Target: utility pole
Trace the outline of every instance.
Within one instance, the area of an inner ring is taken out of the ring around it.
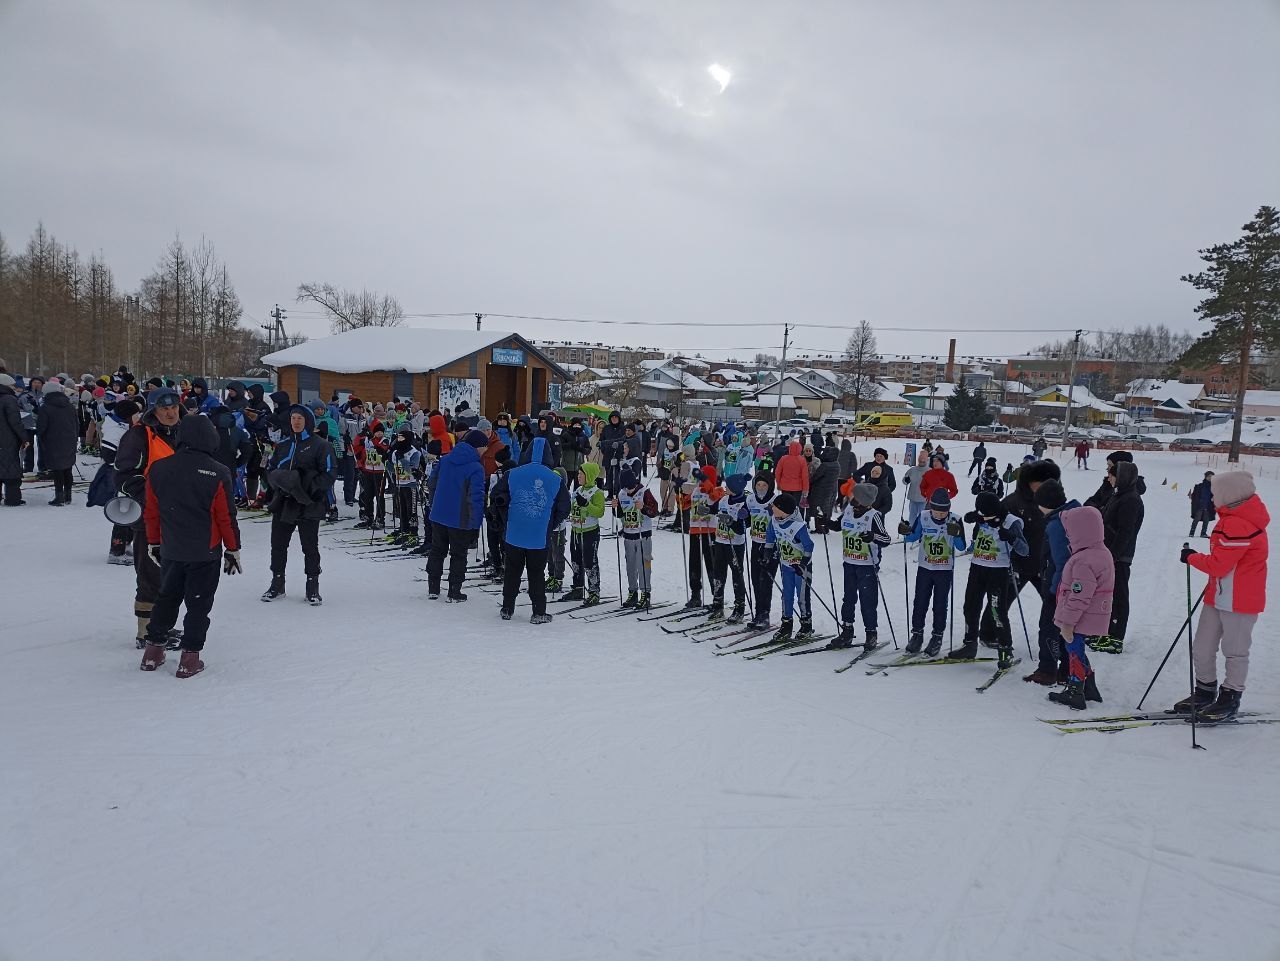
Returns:
[[[275,322],[271,325],[260,325],[261,329],[268,331],[268,346],[274,349],[277,345],[284,346],[285,342],[285,335],[283,321],[287,316],[287,312],[283,310],[276,304],[273,311],[268,314]]]
[[[484,315],[480,312],[475,313],[476,325],[476,330],[479,331],[481,330],[481,325],[482,319]]]
[[[781,421],[781,405],[783,380],[785,379],[786,362],[789,339],[789,325],[784,323],[784,339],[780,364],[775,421]]]
[[[1071,361],[1069,370],[1067,404],[1064,421],[1061,450],[1066,451],[1068,440],[1067,436],[1070,429],[1074,389],[1074,384],[1080,337],[1085,332],[1081,329],[1076,329],[1074,337]]]

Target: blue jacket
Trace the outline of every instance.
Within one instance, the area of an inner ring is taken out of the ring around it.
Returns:
[[[1077,499],[1071,499],[1047,516],[1045,534],[1048,550],[1045,557],[1042,584],[1052,596],[1056,596],[1063,570],[1071,553],[1068,539],[1062,524],[1061,514],[1068,510],[1082,507]]]
[[[460,443],[441,459],[429,483],[432,495],[432,504],[429,517],[432,522],[455,528],[478,530],[483,520],[486,482],[478,450],[470,444]]]
[[[567,489],[558,474],[547,465],[550,455],[544,438],[538,437],[532,441],[530,461],[507,472],[501,483],[506,483],[509,498],[506,522],[505,541],[513,546],[530,549],[539,549],[547,546],[548,532],[563,523],[569,514],[570,502]]]
[[[507,447],[511,456],[511,460],[518,464],[520,464],[521,446],[518,440],[514,435],[513,431],[505,427],[498,427],[495,431],[499,438]]]

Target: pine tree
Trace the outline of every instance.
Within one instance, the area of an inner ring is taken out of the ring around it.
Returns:
[[[958,431],[965,432],[971,430],[975,425],[986,423],[990,416],[986,403],[980,394],[969,390],[962,376],[953,395],[947,400],[943,420],[946,425]]]
[[[1280,349],[1280,215],[1274,207],[1261,206],[1251,221],[1243,226],[1244,235],[1232,242],[1217,244],[1198,252],[1209,268],[1198,273],[1185,275],[1180,279],[1209,294],[1196,306],[1196,312],[1213,327],[1201,336],[1184,357],[1183,362],[1201,366],[1222,362],[1230,364],[1238,379],[1234,421],[1229,460],[1238,463],[1245,397],[1249,382],[1249,364],[1254,351]]]

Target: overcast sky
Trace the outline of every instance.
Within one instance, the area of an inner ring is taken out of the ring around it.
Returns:
[[[0,0],[0,228],[20,247],[38,220],[84,253],[100,249],[128,287],[149,270],[173,235],[213,240],[255,322],[306,279],[392,292],[410,312],[474,311],[682,323],[648,330],[497,320],[487,326],[542,337],[751,352],[780,345],[782,321],[876,324],[881,351],[941,352],[957,328],[997,328],[1010,334],[958,334],[960,353],[1014,353],[1059,335],[1050,328],[1110,328],[1157,322],[1192,329],[1194,292],[1176,278],[1197,266],[1196,248],[1234,237],[1261,203],[1280,204],[1280,5],[1276,0],[918,0],[590,2],[449,0],[272,0],[55,2]],[[838,330],[797,330],[800,348],[838,350],[846,337]],[[294,308],[289,326],[316,337],[327,328]],[[709,328],[706,322],[771,323],[769,328]],[[725,89],[706,68],[715,63],[732,73]]]

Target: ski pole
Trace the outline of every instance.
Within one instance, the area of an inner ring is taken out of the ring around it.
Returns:
[[[1198,706],[1196,695],[1196,682],[1194,664],[1193,639],[1189,631],[1188,636],[1188,654],[1189,676],[1191,695],[1191,717],[1192,745],[1193,749],[1205,749],[1197,743]],[[1186,570],[1186,591],[1187,621],[1189,626],[1191,620],[1193,608],[1191,597],[1191,569],[1189,564],[1185,564]],[[1183,550],[1189,549],[1189,543],[1184,541]]]
[[[801,578],[809,588],[811,595],[816,596],[819,602],[827,613],[832,617],[834,622],[838,625],[841,623],[839,617],[826,604],[819,593],[813,592],[811,577],[806,574],[803,568],[797,566],[796,570]]]
[[[1019,585],[1011,567],[1010,567],[1010,583],[1014,593],[1014,597],[1018,606],[1028,650],[1029,658],[1033,658],[1036,656],[1032,653],[1024,611],[1021,603]]]
[[[1184,631],[1188,630],[1190,626],[1190,615],[1194,615],[1204,598],[1207,586],[1201,592],[1190,612],[1188,619],[1184,621],[1146,690],[1142,698],[1138,703],[1136,710],[1141,710],[1146,698],[1150,693],[1156,681],[1169,659],[1181,638]]]
[[[950,572],[949,600],[948,645],[948,656],[951,656],[954,650],[954,618],[955,580],[954,576],[955,570],[955,561],[953,556]]]
[[[877,565],[875,572],[877,586],[884,608],[885,618],[888,625],[895,650],[899,649],[895,631],[892,623],[892,619],[888,609],[887,599],[884,592],[882,584],[879,577],[879,569]]]
[[[611,511],[613,518],[613,538],[615,541],[615,554],[618,578],[618,588],[619,592],[618,597],[624,597],[622,590],[622,570],[621,547],[621,537],[618,530],[618,510]],[[615,505],[617,502],[615,497]]]
[[[834,586],[834,582],[833,571],[829,547],[829,538],[825,536],[823,538],[824,550],[826,554],[830,588],[831,588],[832,604],[833,609],[837,607],[836,594]]]

